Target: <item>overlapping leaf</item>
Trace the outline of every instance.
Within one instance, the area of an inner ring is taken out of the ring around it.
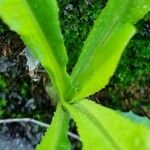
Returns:
[[[80,56],[72,74],[72,89],[68,95],[68,99],[73,99],[75,100],[80,99],[94,93],[104,87],[108,82],[110,78],[113,74],[115,70],[124,48],[135,33],[135,28],[132,26],[147,13],[150,9],[150,0],[109,0],[106,7],[102,12],[96,21],[93,28],[84,44],[84,46]]]
[[[150,130],[144,126],[143,125],[135,124],[126,118],[121,116],[119,112],[118,114],[117,112],[88,100],[84,100],[72,105],[66,105],[67,108],[77,125],[79,134],[83,143],[83,150],[88,150],[92,149],[97,150],[138,150],[136,149],[145,150],[149,150],[150,148]]]
[[[42,142],[37,146],[37,150],[69,150],[71,149],[71,145],[68,139],[67,135],[69,120],[69,116],[66,112],[65,113],[62,109],[60,104],[58,104],[56,112],[54,116],[51,124],[42,140]]]
[[[144,124],[142,125],[146,126],[150,127],[150,121],[147,117],[139,116],[135,114],[131,111],[130,112],[126,112],[124,113],[120,112],[120,114],[124,116],[134,122],[140,124]]]
[[[25,43],[29,48],[34,56],[40,61],[43,66],[48,72],[55,86],[59,92],[59,96],[63,97],[63,94],[68,84],[68,77],[66,71],[67,56],[66,53],[60,28],[58,18],[58,9],[57,5],[56,0],[44,0],[46,1],[40,0],[0,0],[0,17],[8,24],[10,28],[20,34],[21,37]]]

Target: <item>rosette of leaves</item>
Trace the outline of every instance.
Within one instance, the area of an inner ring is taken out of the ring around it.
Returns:
[[[150,0],[109,0],[106,6],[96,20],[85,42],[80,56],[70,76],[66,70],[66,65],[68,61],[63,39],[61,32],[58,14],[59,11],[56,0],[12,0],[0,0],[0,16],[9,27],[20,35],[25,44],[30,48],[32,55],[38,59],[47,72],[52,82],[52,86],[47,87],[49,92],[57,106],[52,122],[41,142],[37,147],[37,150],[67,150],[71,149],[71,145],[68,139],[67,134],[68,126],[70,118],[73,118],[76,123],[80,138],[83,144],[83,149],[87,150],[91,149],[98,150],[138,150],[150,150],[150,132],[149,127],[144,125],[143,121],[140,123],[133,122],[122,115],[118,112],[102,106],[85,98],[105,87],[116,69],[118,62],[125,47],[136,31],[134,24],[143,17],[150,9]]]

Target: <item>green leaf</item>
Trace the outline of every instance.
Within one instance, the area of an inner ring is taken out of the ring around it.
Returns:
[[[61,106],[61,104],[58,104],[56,112],[54,116],[51,124],[42,140],[41,145],[40,143],[37,147],[37,150],[70,150],[71,148],[71,146],[67,136],[67,134],[69,123],[69,116],[67,112],[64,112]]]
[[[63,36],[62,36],[59,24],[58,15],[58,7],[56,1],[57,0],[45,0],[47,1],[39,0],[0,0],[0,16],[4,21],[4,22],[8,24],[12,30],[17,32],[25,43],[31,50],[31,52],[41,63],[51,77],[52,80],[54,85],[58,91],[59,96],[63,97],[64,95],[63,94],[69,81],[68,76],[66,72],[66,64],[68,60],[66,53],[66,51],[64,45]]]
[[[150,130],[142,125],[136,124],[127,119],[118,113],[117,112],[88,100],[83,100],[79,102],[72,105],[66,104],[66,107],[75,121],[77,125],[79,134],[83,143],[83,149],[86,150],[138,150],[136,149],[145,150],[149,150],[150,148]]]
[[[96,21],[93,28],[84,44],[81,54],[75,67],[72,73],[72,78],[71,83],[73,87],[68,96],[68,99],[72,99],[77,100],[90,95],[105,87],[109,81],[110,78],[113,74],[117,66],[118,62],[125,47],[131,38],[135,33],[135,29],[133,25],[147,13],[150,9],[150,0],[109,0],[107,5],[99,16]]]
[[[120,114],[121,114],[125,117],[135,122],[136,123],[142,124],[146,126],[150,127],[150,120],[146,117],[142,116],[142,117],[135,114],[131,111],[129,112],[120,112]]]

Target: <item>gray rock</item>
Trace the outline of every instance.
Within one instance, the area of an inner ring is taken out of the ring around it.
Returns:
[[[14,138],[14,139],[8,134],[4,134],[0,133],[0,150],[34,150],[34,149],[31,144],[30,144],[23,138]]]

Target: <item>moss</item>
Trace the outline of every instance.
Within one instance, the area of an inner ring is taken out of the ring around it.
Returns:
[[[144,99],[145,99],[140,90],[143,90],[146,95],[150,95],[147,89],[150,85],[148,85],[150,79],[149,75],[150,71],[150,64],[149,66],[150,58],[150,45],[149,41],[150,37],[150,12],[143,20],[139,21],[136,26],[138,32],[132,39],[128,45],[124,53],[116,71],[114,76],[111,78],[111,82],[107,87],[97,94],[92,97],[98,97],[99,101],[103,104],[116,109],[120,109],[125,111],[134,109],[137,113],[144,114],[140,112],[141,106],[145,105],[143,106],[147,109],[150,98],[147,96],[149,101],[143,104]],[[69,58],[68,68],[68,72],[71,72],[75,64],[83,46],[84,42],[87,37],[90,30],[95,20],[102,9],[106,4],[107,0],[92,0],[94,1],[88,0],[58,0],[59,5],[60,9],[60,16],[62,32],[64,36],[65,41],[65,45],[66,45]],[[133,94],[132,88],[133,84],[136,89]],[[135,101],[139,101],[135,107]],[[134,95],[139,95],[138,98]],[[134,108],[136,107],[136,110]]]
[[[64,36],[66,46],[69,58],[68,68],[68,72],[71,72],[73,67],[75,64],[83,46],[84,42],[87,37],[89,32],[91,29],[95,19],[96,19],[98,15],[101,11],[104,6],[105,6],[106,2],[106,0],[100,0],[102,1],[96,0],[93,1],[89,0],[58,0],[59,5],[60,9],[60,16],[62,32]]]

